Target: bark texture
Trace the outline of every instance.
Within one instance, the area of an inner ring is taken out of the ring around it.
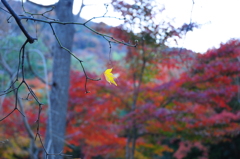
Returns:
[[[70,54],[59,46],[57,41],[53,48],[53,65],[52,86],[50,94],[50,103],[48,115],[47,127],[47,131],[45,141],[45,147],[49,153],[59,153],[63,150],[66,124],[66,116],[68,100],[69,79],[70,69],[70,61],[71,57]],[[63,46],[69,49],[71,49],[73,41],[74,29],[73,25],[61,25],[55,24],[54,28],[57,35]],[[60,0],[56,5],[56,9],[55,9],[57,17],[60,21],[67,22],[74,22],[72,11],[73,4],[73,0]],[[57,158],[59,159],[63,157],[59,156],[53,156],[49,155],[47,159]]]

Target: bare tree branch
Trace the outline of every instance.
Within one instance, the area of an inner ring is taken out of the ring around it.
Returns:
[[[27,52],[27,63],[28,61],[30,71],[32,72],[34,76],[35,76],[43,83],[48,85],[52,85],[50,84],[49,83],[45,81],[46,80],[41,77],[42,76],[37,75],[39,74],[34,71],[30,62],[30,60],[29,53],[31,52]],[[40,53],[39,51],[38,54],[43,57]],[[35,51],[36,53],[36,50]]]
[[[19,96],[17,96],[17,91],[19,90],[15,89],[14,90],[15,86],[14,84],[13,84],[14,94],[16,99],[17,99],[19,105],[20,111],[20,113],[21,111],[23,115],[22,117],[25,128],[31,141],[30,144],[31,142],[31,149],[29,150],[30,156],[31,156],[35,158],[34,155],[34,150],[37,150],[38,149],[34,141],[34,134],[31,128],[27,119],[24,111],[23,104]],[[13,78],[12,77],[16,76],[11,69],[4,59],[1,56],[1,60],[0,64],[7,72],[11,79],[12,84],[13,82]]]
[[[31,1],[29,0],[27,0],[25,1],[33,5],[40,6],[38,7],[51,8],[53,7],[57,4],[45,5],[39,4]]]
[[[96,79],[90,78],[84,68],[83,61],[78,58],[71,50],[63,45],[54,28],[53,25],[74,25],[81,26],[86,28],[92,32],[104,38],[109,44],[111,53],[111,43],[121,44],[133,47],[137,47],[138,43],[132,44],[117,39],[109,35],[101,33],[93,29],[87,25],[91,20],[98,18],[104,18],[107,12],[107,5],[106,8],[106,13],[102,16],[98,17],[94,17],[88,20],[83,23],[71,22],[64,22],[53,19],[44,15],[54,9],[53,5],[46,7],[51,7],[51,9],[42,13],[38,14],[31,13],[25,10],[23,3],[22,4],[23,11],[28,15],[18,15],[12,8],[6,0],[1,0],[1,1],[7,10],[0,8],[11,15],[8,20],[12,17],[14,18],[18,26],[26,37],[26,40],[22,46],[19,52],[18,59],[19,61],[16,76],[16,80],[13,80],[9,88],[3,92],[0,96],[5,95],[11,92],[14,92],[15,98],[15,106],[11,112],[7,114],[4,118],[0,119],[1,122],[8,117],[13,113],[17,111],[21,113],[24,119],[24,123],[26,128],[28,132],[29,137],[33,140],[39,139],[46,156],[53,155],[66,156],[62,152],[58,153],[53,153],[46,151],[49,150],[45,148],[40,133],[40,120],[42,109],[43,104],[39,100],[35,93],[25,80],[25,66],[26,60],[28,61],[30,70],[43,82],[45,83],[48,81],[45,81],[36,74],[32,68],[30,62],[29,55],[25,60],[25,55],[29,53],[25,51],[26,45],[34,43],[37,39],[36,37],[32,37],[23,25],[22,20],[44,23],[49,25],[52,32],[60,48],[66,51],[77,60],[78,60],[81,66],[85,76],[85,90],[88,94],[87,85],[88,80],[97,81],[101,78]],[[37,126],[37,131],[34,138],[33,133],[26,119],[22,103],[18,95],[21,86],[26,86],[28,93],[27,100],[31,95],[34,100],[38,105],[38,112],[36,124]],[[11,75],[12,73],[11,68],[6,65],[3,61],[1,64],[5,67],[6,71]],[[83,1],[77,16],[79,16],[81,12],[84,5]],[[35,16],[40,16],[46,19],[35,18]],[[18,84],[19,77],[19,73],[21,76],[21,80]],[[35,144],[31,147],[36,148]],[[28,0],[26,0],[30,3],[34,3]],[[33,141],[30,143],[35,143]],[[112,17],[107,17],[110,18]]]

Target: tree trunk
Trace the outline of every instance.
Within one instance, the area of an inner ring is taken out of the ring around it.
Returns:
[[[59,153],[63,150],[66,124],[66,116],[68,100],[69,79],[70,69],[70,62],[71,57],[69,53],[63,49],[61,49],[60,45],[56,42],[53,48],[53,57],[52,82],[52,86],[50,94],[50,104],[48,112],[47,130],[46,134],[45,143],[45,147],[48,153],[52,154],[53,153]],[[74,29],[73,25],[61,25],[55,24],[55,31],[62,45],[67,48],[71,50],[72,44],[73,43]],[[73,0],[59,0],[56,6],[56,13],[57,17],[60,21],[67,22],[73,22],[73,13],[72,15]],[[53,156],[49,155],[47,159],[57,158],[59,159],[63,157],[59,156]]]
[[[131,156],[130,154],[130,159],[134,159],[135,149],[137,137],[137,129],[135,125],[134,124],[133,128],[132,132],[133,130],[132,135],[132,141],[131,154],[130,152]]]
[[[131,138],[129,133],[127,132],[127,141],[125,151],[125,159],[129,159],[130,157],[131,147],[130,149]],[[128,131],[130,130],[126,130]]]

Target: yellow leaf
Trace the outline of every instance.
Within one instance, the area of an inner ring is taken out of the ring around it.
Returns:
[[[111,73],[112,69],[111,67],[111,69],[107,69],[104,73],[104,75],[107,81],[111,84],[112,83],[117,86],[116,82],[114,80],[116,77]]]

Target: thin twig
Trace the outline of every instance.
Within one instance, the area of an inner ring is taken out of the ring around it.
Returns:
[[[36,76],[42,83],[46,84],[46,81],[34,71],[30,62],[29,53],[28,51],[27,54],[27,60],[30,71],[32,72],[34,76]]]
[[[0,8],[0,9],[10,14],[11,14],[11,13],[1,7]]]
[[[87,89],[87,84],[88,80],[97,81],[101,80],[100,78],[94,79],[88,76],[83,64],[83,61],[78,58],[71,50],[62,45],[62,43],[59,39],[52,25],[54,24],[63,25],[77,25],[82,26],[86,28],[92,32],[98,35],[103,37],[109,44],[110,51],[109,54],[109,59],[110,61],[111,47],[111,43],[123,44],[128,46],[135,47],[138,45],[137,43],[133,44],[122,41],[115,38],[109,35],[101,33],[93,29],[86,24],[94,19],[99,18],[117,18],[115,17],[105,16],[108,11],[108,7],[106,4],[106,11],[103,16],[98,17],[94,17],[88,20],[84,23],[68,22],[63,22],[44,16],[49,12],[53,11],[54,7],[53,7],[46,11],[42,13],[37,14],[26,11],[22,2],[22,7],[24,12],[30,16],[21,15],[17,15],[11,7],[6,0],[1,0],[1,1],[7,10],[0,7],[2,10],[12,15],[7,20],[9,23],[10,18],[14,18],[19,27],[27,39],[21,47],[19,53],[18,60],[18,65],[17,69],[16,80],[12,82],[9,88],[3,92],[0,96],[5,95],[13,91],[15,95],[15,105],[14,109],[3,118],[0,121],[2,121],[11,115],[15,110],[21,113],[24,118],[25,116],[21,105],[19,110],[18,107],[18,103],[20,103],[20,99],[18,95],[20,89],[23,85],[27,87],[28,93],[26,99],[28,100],[31,94],[33,99],[38,105],[38,113],[36,122],[37,126],[37,131],[34,139],[36,140],[38,137],[46,156],[52,155],[67,156],[71,155],[66,155],[61,152],[59,153],[51,153],[53,154],[48,153],[43,143],[40,133],[40,120],[42,109],[43,104],[39,100],[35,93],[28,84],[25,80],[25,53],[26,53],[25,49],[26,45],[34,43],[37,39],[36,37],[32,37],[27,31],[23,25],[21,21],[24,20],[29,20],[35,22],[39,22],[49,24],[49,25],[56,40],[60,47],[66,51],[77,60],[78,60],[81,66],[85,76],[85,89],[86,93],[90,93]],[[31,66],[31,65],[28,53],[27,54],[27,61],[29,65],[30,70],[35,74]],[[46,19],[38,19],[33,16],[41,16]],[[22,77],[18,84],[20,71]],[[83,3],[81,9],[85,6]],[[17,85],[15,88],[15,84]],[[37,37],[37,32],[36,35]],[[40,80],[43,81],[45,80]]]
[[[27,14],[32,15],[30,16],[34,17],[34,15],[42,16],[43,17],[50,20],[58,21],[58,20],[51,18],[50,18],[46,16],[45,15],[45,14],[53,11],[55,7],[56,6],[50,6],[52,7],[48,10],[42,13],[31,13],[25,10],[23,3],[23,0],[22,1],[22,5],[23,11]]]

